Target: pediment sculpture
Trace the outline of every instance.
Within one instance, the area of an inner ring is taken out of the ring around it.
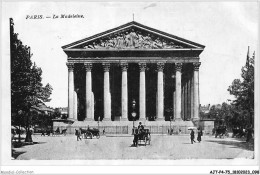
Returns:
[[[179,45],[168,39],[157,35],[146,32],[140,31],[132,28],[127,30],[112,34],[108,36],[94,40],[83,45],[82,47],[86,49],[166,49],[183,48],[183,46]]]

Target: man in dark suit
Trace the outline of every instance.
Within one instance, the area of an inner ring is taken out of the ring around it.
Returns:
[[[81,130],[80,129],[78,130],[75,129],[75,134],[77,137],[77,141],[80,140],[81,140]]]
[[[194,137],[195,139],[194,131],[192,129],[190,134],[191,138],[190,136],[191,142],[192,145],[194,141],[195,143]]]
[[[144,129],[144,127],[141,122],[139,122],[138,129],[139,131],[143,131]]]

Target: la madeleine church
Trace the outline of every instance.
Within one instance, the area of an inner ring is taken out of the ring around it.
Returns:
[[[199,122],[199,70],[201,63],[199,57],[205,46],[152,28],[141,24],[137,22],[133,21],[123,25],[61,47],[67,56],[68,78],[68,116],[69,120],[74,121],[73,126],[96,126],[97,122],[101,125],[119,125],[117,126],[131,125],[132,121],[141,122],[146,126],[169,125],[170,121],[172,126],[198,126]]]

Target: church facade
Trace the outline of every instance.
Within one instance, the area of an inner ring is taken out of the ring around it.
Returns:
[[[69,44],[62,47],[67,56],[68,78],[68,115],[69,119],[88,122],[95,121],[131,121],[135,120],[156,122],[161,121],[190,121],[199,120],[199,79],[200,55],[206,46],[145,26],[137,22],[133,21],[112,29],[78,41]]]

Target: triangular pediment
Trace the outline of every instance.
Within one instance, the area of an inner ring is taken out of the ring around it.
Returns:
[[[72,50],[76,49],[91,50],[126,50],[135,49],[139,50],[156,49],[194,49],[192,48],[199,49],[203,49],[205,46],[198,44],[176,36],[148,27],[133,21],[124,25],[118,27],[98,34],[75,42],[68,45],[61,47],[65,50],[68,49]]]

